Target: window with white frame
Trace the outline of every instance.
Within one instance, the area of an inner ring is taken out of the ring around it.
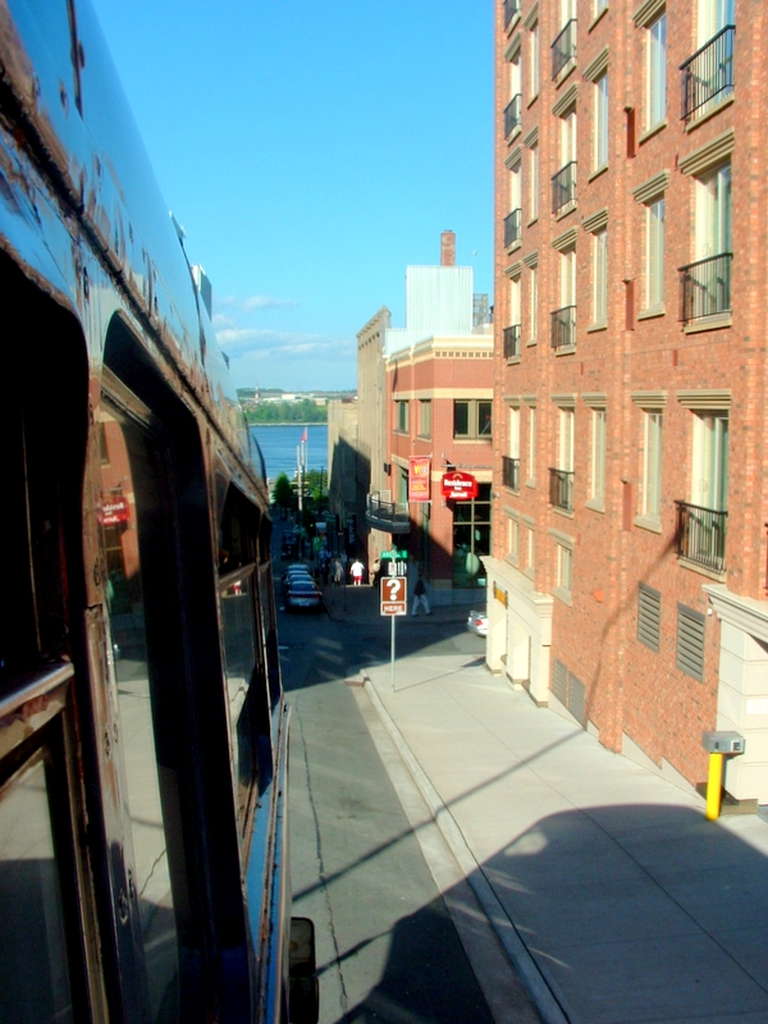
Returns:
[[[538,339],[538,280],[537,265],[532,265],[529,269],[529,342],[536,343]]]
[[[508,553],[516,564],[519,556],[519,548],[520,530],[518,520],[514,518],[508,518]]]
[[[396,400],[396,429],[398,432],[409,433],[409,404],[408,400]]]
[[[607,165],[609,160],[609,102],[608,75],[607,70],[594,82],[594,170],[599,170]]]
[[[698,7],[698,40],[699,46],[703,46],[719,32],[726,27],[735,24],[735,0],[699,0]]]
[[[526,564],[525,568],[529,575],[533,574],[535,567],[535,535],[534,528],[529,526],[526,531],[527,535],[526,552]]]
[[[570,593],[572,586],[573,558],[573,552],[571,548],[561,543],[556,543],[556,589]]]
[[[573,408],[558,408],[558,469],[567,472],[572,473],[574,469],[574,432],[575,414]]]
[[[697,506],[714,511],[725,511],[727,507],[728,479],[729,417],[728,411],[694,412],[693,423],[693,441],[691,503]]]
[[[529,35],[529,85],[531,98],[536,97],[539,91],[540,63],[540,48],[539,25],[537,20],[530,28]]]
[[[521,279],[519,271],[509,278],[509,295],[510,305],[509,324],[518,326],[518,336],[519,334],[519,326],[521,322]]]
[[[646,108],[645,129],[649,131],[666,120],[666,12],[662,12],[658,17],[647,26],[646,71]]]
[[[608,294],[608,236],[607,229],[603,228],[593,234],[592,244],[593,264],[593,286],[592,290],[593,308],[593,323],[597,325],[604,324],[607,320]]]
[[[662,455],[662,440],[663,414],[661,410],[645,410],[643,416],[643,472],[642,513],[645,518],[658,519],[661,513]]]
[[[647,311],[663,307],[664,302],[665,224],[665,197],[662,195],[646,205],[646,246],[645,261],[646,265],[645,284],[645,304]]]
[[[530,180],[529,195],[530,222],[538,219],[539,207],[539,151],[538,144],[536,143],[529,148],[529,176]]]
[[[535,481],[536,455],[536,426],[537,422],[535,406],[529,406],[528,419],[528,448],[527,452],[528,472],[528,483],[532,485]]]
[[[519,460],[520,456],[520,408],[516,406],[509,407],[509,457],[515,460]]]
[[[427,438],[431,437],[432,404],[431,400],[419,400],[419,436]]]
[[[731,164],[727,162],[697,178],[696,197],[696,240],[697,258],[700,260],[731,252]]]
[[[606,408],[593,408],[591,413],[592,425],[592,449],[590,484],[590,500],[596,507],[603,507],[605,498],[605,477],[607,436],[606,427]]]

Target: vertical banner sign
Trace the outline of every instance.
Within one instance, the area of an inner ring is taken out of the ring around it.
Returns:
[[[427,457],[409,457],[408,502],[426,502],[430,500],[430,489],[431,459]]]

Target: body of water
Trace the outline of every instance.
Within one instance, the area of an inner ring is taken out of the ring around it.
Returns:
[[[299,424],[279,425],[257,424],[250,427],[252,434],[258,443],[263,455],[268,477],[271,483],[283,472],[292,480],[297,471],[297,453],[305,429],[307,434],[306,451],[306,469],[328,470],[328,431],[327,424],[316,424],[305,427]]]

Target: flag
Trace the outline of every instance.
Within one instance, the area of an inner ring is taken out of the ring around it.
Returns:
[[[305,426],[303,434],[301,439],[301,443],[306,443],[308,439],[308,428]]]

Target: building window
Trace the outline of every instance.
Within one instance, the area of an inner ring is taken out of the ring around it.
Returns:
[[[592,452],[590,490],[590,499],[595,506],[602,508],[604,504],[605,494],[605,472],[607,435],[606,428],[606,409],[597,408],[592,410]]]
[[[704,317],[729,313],[731,309],[731,265],[732,261],[731,214],[731,167],[729,161],[701,176],[696,182],[696,261],[680,269],[682,293],[682,318],[685,323],[694,322]]]
[[[598,170],[608,165],[609,156],[609,103],[608,76],[607,71],[594,82],[594,170]]]
[[[662,308],[664,304],[664,271],[665,249],[665,198],[661,196],[646,207],[646,289],[645,302],[647,311]]]
[[[594,18],[596,19],[602,12],[608,8],[608,0],[594,0]]]
[[[537,20],[530,28],[529,37],[529,82],[531,98],[535,98],[538,94],[539,90],[540,62],[540,50],[539,27]]]
[[[529,336],[529,342],[534,345],[538,339],[538,281],[537,266],[530,267],[529,280],[529,323],[530,327]]]
[[[478,498],[468,501],[455,501],[454,506],[452,583],[456,587],[484,587],[486,583],[485,571],[481,560],[482,556],[490,554],[491,546],[491,484],[481,482],[478,487]]]
[[[419,405],[419,436],[427,438],[431,438],[432,405],[431,400],[420,400]]]
[[[530,406],[528,417],[528,484],[535,484],[536,452],[536,406]]]
[[[473,439],[477,438],[490,439],[492,435],[492,402],[488,400],[454,400],[454,438],[461,439]]]
[[[565,596],[570,597],[572,585],[573,552],[571,548],[560,543],[556,543],[556,582],[555,593],[561,592],[558,596]]]
[[[577,164],[576,159],[576,129],[577,125],[575,108],[571,108],[565,115],[560,118],[560,170],[552,177],[552,214],[561,215],[569,211],[577,196],[576,177]]]
[[[722,511],[727,508],[729,428],[729,416],[727,411],[694,413],[691,501],[695,504],[707,509]]]
[[[529,176],[530,180],[529,199],[530,223],[538,219],[539,205],[539,153],[538,144],[533,144],[529,150],[529,166],[530,172]]]
[[[646,130],[650,130],[666,121],[666,14],[665,12],[647,26],[646,125]]]
[[[505,137],[509,138],[520,129],[522,120],[520,51],[519,47],[509,64],[510,74],[510,98],[504,112],[504,125]]]
[[[508,520],[508,553],[516,565],[519,557],[519,521],[510,517]]]
[[[406,400],[398,400],[396,403],[396,429],[398,432],[409,433],[409,402]]]
[[[661,507],[662,445],[662,437],[663,415],[660,410],[644,411],[643,485],[642,502],[642,515],[657,521],[660,517]]]
[[[725,571],[725,556],[728,485],[728,442],[729,424],[727,411],[694,413],[693,422],[692,480],[690,503],[677,500],[676,546],[677,554],[688,561],[711,571],[721,573]]]
[[[520,471],[520,407],[511,407],[509,411],[509,454],[502,459],[502,474],[504,486],[515,492],[519,491]]]
[[[521,208],[522,196],[521,171],[521,161],[517,160],[510,170],[510,212],[506,217],[504,223],[504,244],[506,248],[521,244],[522,212]]]
[[[574,409],[570,408],[559,408],[558,413],[558,443],[557,466],[550,469],[550,502],[554,507],[563,511],[573,511],[574,465],[574,424],[575,420]]]
[[[560,253],[560,308],[553,312],[551,325],[552,331],[551,342],[552,348],[556,350],[574,348],[576,341],[576,256],[574,248],[570,248]]]
[[[683,119],[687,125],[692,119],[705,116],[719,103],[733,93],[734,84],[735,5],[734,0],[698,0],[698,50],[681,66]]]
[[[593,254],[593,322],[596,326],[607,322],[608,289],[608,239],[607,228],[594,233],[592,245]]]

